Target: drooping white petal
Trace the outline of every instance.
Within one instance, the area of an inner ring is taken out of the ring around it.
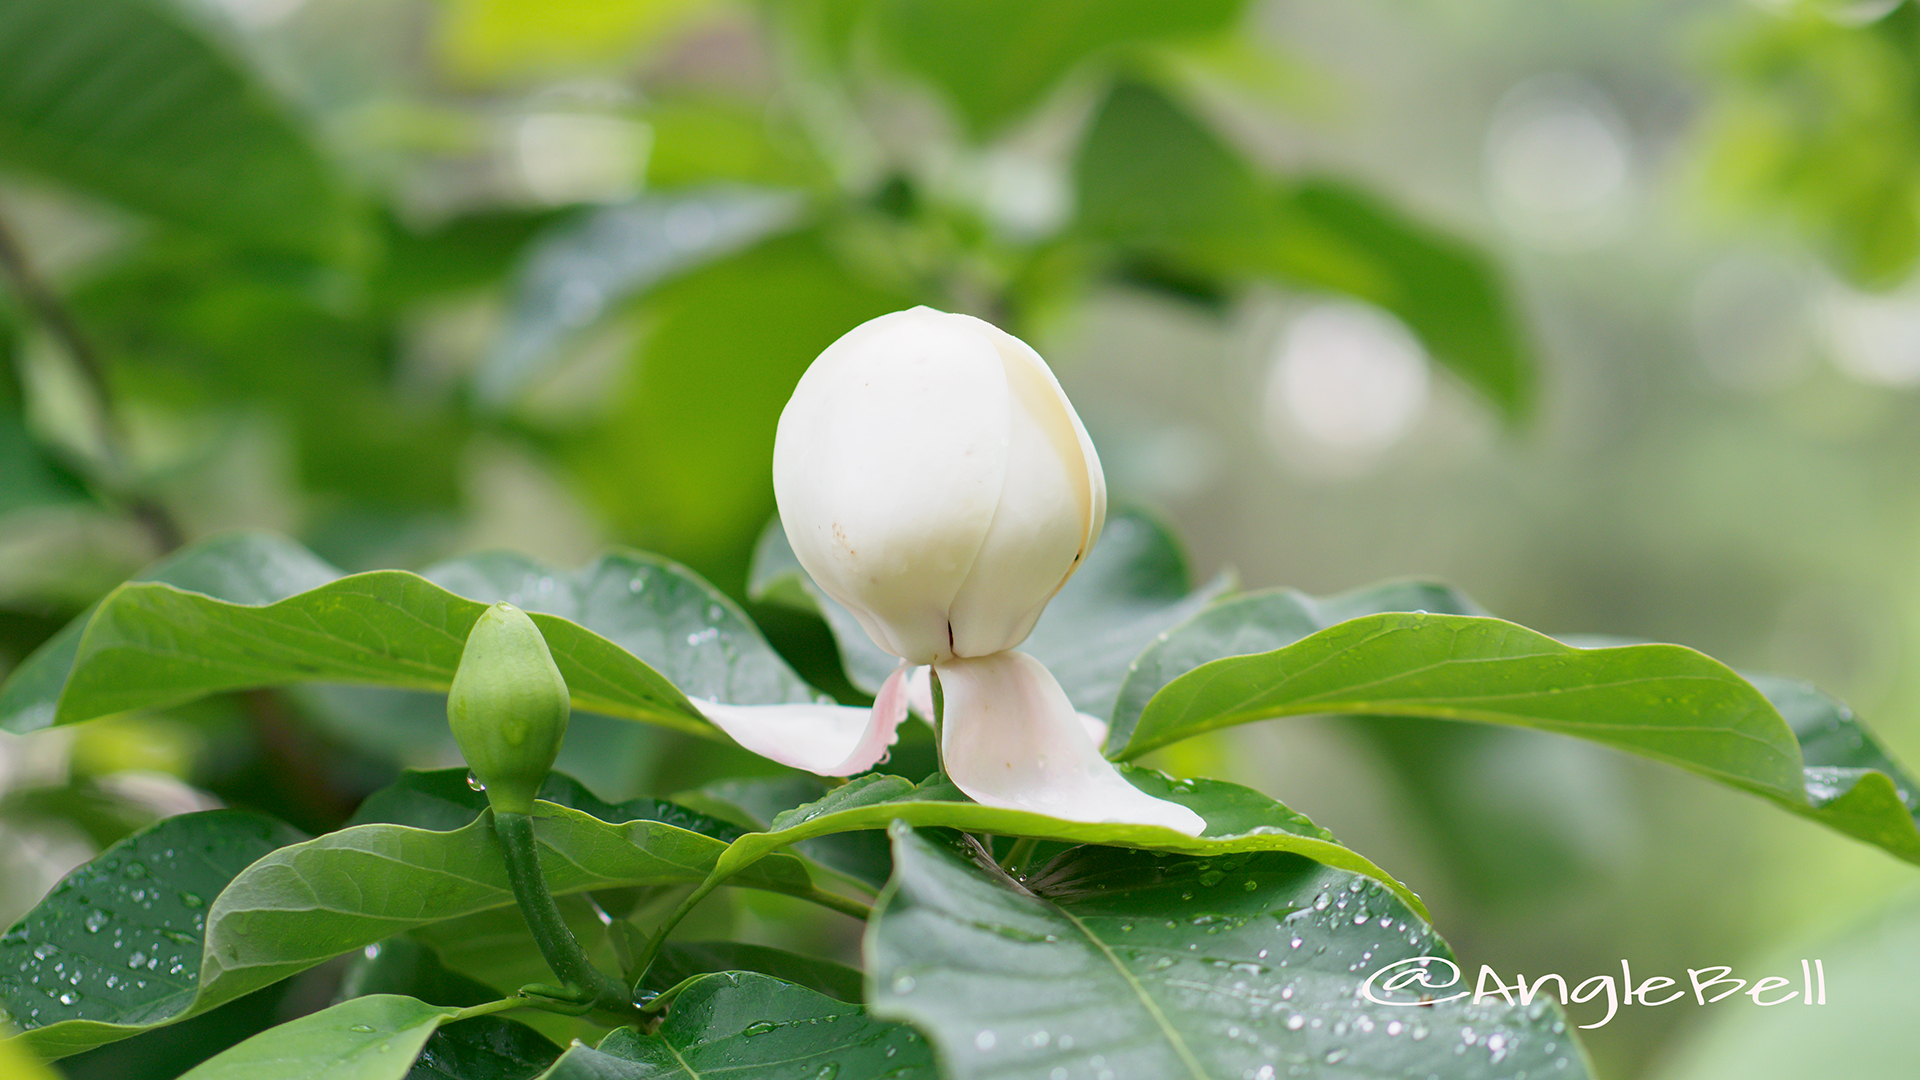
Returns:
[[[897,738],[897,726],[905,719],[908,707],[907,676],[911,668],[903,664],[884,682],[872,708],[823,704],[736,705],[700,700],[694,702],[704,715],[745,749],[778,762],[825,776],[848,776],[868,770],[880,761]]]
[[[829,346],[802,377],[778,424],[773,463],[774,485],[783,524],[798,560],[820,587],[854,614],[879,647],[922,664],[952,655],[949,616],[955,595],[972,570],[994,517],[1007,472],[1010,413],[1005,365],[991,340],[954,322],[961,317],[919,307],[867,321]]]
[[[934,713],[931,679],[933,668],[927,665],[913,667],[907,679],[907,693],[909,705],[913,712],[931,724]],[[1085,712],[1075,712],[1095,747],[1104,747],[1110,730],[1108,722]]]
[[[1068,400],[1037,353],[1020,340],[981,320],[955,315],[993,344],[1004,366],[1010,409],[1008,465],[1001,498],[973,569],[955,597],[952,609],[955,656],[980,656],[1013,648],[1026,639],[1047,603],[1072,573],[1097,536],[1095,487],[1099,489],[1098,511],[1104,512],[1104,484],[1097,461]]]
[[[943,693],[943,759],[949,777],[963,792],[984,805],[1030,811],[1068,820],[1158,825],[1194,836],[1203,832],[1205,820],[1188,808],[1144,794],[1127,782],[1100,753],[1059,684],[1041,663],[1024,654],[1011,650],[982,657],[959,658],[936,665]]]

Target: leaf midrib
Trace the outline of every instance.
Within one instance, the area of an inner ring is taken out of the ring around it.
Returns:
[[[1101,939],[1074,914],[1058,904],[1050,904],[1053,908],[1071,923],[1101,954],[1134,994],[1185,1065],[1193,1080],[1212,1080],[1153,998],[1147,992],[1145,987]]]

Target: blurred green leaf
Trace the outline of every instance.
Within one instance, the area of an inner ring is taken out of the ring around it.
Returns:
[[[1783,211],[1815,239],[1843,275],[1868,287],[1889,287],[1907,278],[1920,254],[1920,86],[1920,15],[1911,4],[1898,4],[1883,18],[1868,22],[1834,17],[1814,3],[1745,20],[1745,34],[1722,63],[1727,73],[1705,118],[1706,180],[1720,193],[1770,211]]]
[[[30,436],[20,416],[0,402],[0,514],[40,506],[88,503],[92,500],[83,482],[74,472],[43,452]]]
[[[506,324],[475,375],[475,396],[484,408],[503,409],[557,359],[561,345],[582,328],[663,280],[723,258],[793,224],[803,207],[794,193],[727,186],[647,196],[631,203],[590,209],[542,234],[529,248],[517,273],[516,295]]]
[[[1112,715],[1121,684],[1135,658],[1162,632],[1193,616],[1230,586],[1226,575],[1194,590],[1183,553],[1165,525],[1137,508],[1116,508],[1110,513],[1102,533],[1081,567],[1050,602],[1029,639],[1019,647],[1044,662],[1078,709],[1102,719]],[[763,532],[755,552],[749,591],[755,599],[818,611],[831,628],[850,681],[861,690],[874,694],[900,660],[880,650],[848,611],[816,589],[801,568],[777,519]]]
[[[1076,230],[1134,263],[1121,269],[1136,279],[1177,282],[1179,290],[1206,292],[1207,282],[1273,279],[1350,294],[1384,308],[1404,321],[1441,363],[1512,419],[1525,411],[1532,396],[1532,362],[1517,332],[1495,270],[1484,254],[1408,219],[1371,196],[1332,180],[1308,180],[1291,187],[1272,183],[1201,121],[1157,89],[1130,82],[1117,86],[1101,107],[1082,147],[1075,172],[1080,201]]]
[[[637,553],[613,553],[576,572],[550,570],[513,555],[483,555],[442,564],[428,571],[434,580],[402,571],[379,571],[328,581],[336,572],[296,545],[269,537],[237,536],[184,551],[152,572],[168,580],[126,583],[23,663],[0,690],[0,725],[17,732],[139,707],[182,702],[221,690],[296,682],[355,682],[408,689],[445,690],[471,625],[488,603],[507,601],[534,613],[580,708],[718,737],[685,694],[750,704],[813,700],[813,694],[765,643],[738,607],[678,566]],[[561,612],[594,625],[592,629],[550,612]]]
[[[1285,589],[1251,594],[1213,606],[1148,650],[1129,676],[1112,739],[1126,740],[1118,756],[1131,757],[1202,732],[1261,719],[1307,714],[1410,716],[1504,724],[1571,735],[1672,764],[1754,794],[1912,862],[1920,863],[1920,803],[1914,783],[1839,703],[1801,684],[1771,679],[1757,686],[1711,658],[1677,645],[1639,644],[1578,648],[1479,613],[1467,599],[1439,586],[1402,583],[1321,601]]]
[[[1431,957],[1432,995],[1441,998],[1462,988],[1448,985],[1449,950],[1419,915],[1376,882],[1289,853],[1170,859],[1160,853],[1076,847],[1019,882],[900,824],[891,828],[898,871],[880,901],[867,939],[871,1006],[876,1015],[908,1021],[928,1034],[950,1076],[1040,1080],[1093,1059],[1125,1077],[1308,1075],[1321,1078],[1428,1077],[1583,1077],[1590,1074],[1557,1006],[1539,1002],[1529,1008],[1442,1000],[1400,1011],[1361,999],[1362,980],[1391,964]],[[1382,996],[1412,1004],[1421,996],[1404,990]]]
[[[191,1070],[181,1080],[255,1080],[268,1075],[299,1076],[306,1080],[399,1080],[407,1074],[419,1052],[440,1025],[456,1017],[458,1009],[431,1005],[403,995],[375,995],[357,998],[285,1023],[251,1038]]]
[[[1218,33],[1235,24],[1245,0],[1191,0],[1172,4],[1148,0],[1064,0],[1043,4],[1014,0],[980,0],[962,5],[936,0],[881,0],[875,5],[880,35],[891,52],[911,70],[923,76],[944,92],[976,135],[990,134],[1025,114],[1073,68],[1092,55],[1123,44],[1144,44]]]
[[[849,272],[815,234],[805,233],[772,240],[670,283],[648,298],[645,309],[654,321],[624,389],[617,393],[602,423],[560,436],[564,454],[593,502],[627,541],[681,560],[731,594],[742,593],[753,540],[774,509],[769,463],[778,416],[803,371],[823,349],[849,329],[874,316],[912,305],[912,299],[882,290]]]
[[[1307,818],[1256,791],[1225,782],[1202,779],[1174,781],[1156,771],[1123,767],[1127,780],[1150,795],[1188,807],[1206,819],[1207,830],[1198,838],[1159,827],[1112,822],[1100,823],[1071,822],[1035,813],[983,806],[973,802],[938,774],[918,786],[901,777],[871,774],[849,781],[815,802],[780,814],[766,831],[747,834],[734,842],[716,866],[714,877],[719,880],[769,853],[810,838],[848,831],[881,829],[896,820],[918,827],[936,827],[1075,843],[1109,844],[1205,856],[1254,851],[1288,851],[1380,881],[1416,911],[1425,911],[1416,895],[1371,862],[1341,845]]]
[[[514,904],[489,818],[446,832],[383,824],[361,825],[274,850],[271,845],[291,838],[276,833],[260,851],[260,819],[217,812],[173,818],[127,843],[176,853],[133,860],[116,848],[76,874],[76,888],[56,891],[5,938],[8,967],[32,982],[10,991],[8,1010],[28,1029],[21,1037],[42,1054],[59,1057],[183,1019],[341,954],[356,950],[406,930]],[[536,806],[537,836],[550,886],[557,895],[610,887],[695,882],[707,876],[727,841],[647,816],[610,821],[544,801]],[[193,913],[156,931],[168,942],[144,957],[159,974],[120,975],[121,955],[87,925],[92,912],[145,904],[151,895]],[[120,980],[110,989],[75,987],[72,1001],[46,997],[37,983],[66,978],[66,950],[99,954],[98,968]],[[778,856],[737,879],[741,885],[805,893],[812,887],[802,863]],[[253,861],[233,877],[235,859],[205,863],[202,849],[233,849],[250,842],[243,853]],[[80,889],[97,884],[111,891],[98,902]],[[683,812],[660,814],[688,822],[701,820]]]
[[[559,5],[533,0],[451,0],[441,6],[436,38],[441,61],[456,74],[471,79],[487,80],[588,69],[613,62],[714,5],[713,0],[573,0]]]
[[[934,1080],[938,1075],[928,1046],[911,1028],[869,1019],[860,1008],[752,971],[709,975],[683,990],[657,1033],[643,1034],[632,1028],[617,1029],[593,1049],[579,1045],[567,1051],[544,1080],[700,1080],[710,1076],[844,1078],[890,1077],[900,1080]]]
[[[178,225],[268,246],[331,257],[350,254],[358,238],[354,205],[332,165],[322,157],[306,127],[248,69],[226,41],[215,41],[173,4],[158,0],[11,0],[0,12],[0,162],[45,174],[56,180]]]

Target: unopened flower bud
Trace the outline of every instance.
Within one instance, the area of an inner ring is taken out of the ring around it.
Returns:
[[[538,627],[523,611],[502,602],[485,610],[468,637],[448,694],[448,720],[457,744],[496,812],[529,813],[536,793],[549,773],[564,738],[570,711],[569,692]]]

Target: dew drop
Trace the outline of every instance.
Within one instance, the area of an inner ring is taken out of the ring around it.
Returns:
[[[769,1021],[757,1021],[746,1026],[743,1030],[743,1034],[749,1037],[753,1037],[774,1031],[779,1025]]]
[[[365,1034],[374,1032],[375,1028],[370,1025],[364,1024],[355,1024],[348,1029],[353,1032]]]
[[[895,977],[891,984],[891,991],[899,996],[911,993],[916,985],[916,980],[910,975],[902,974]]]
[[[991,1051],[997,1043],[997,1037],[993,1031],[983,1029],[975,1035],[974,1044],[979,1051]]]
[[[97,909],[88,914],[83,924],[89,933],[97,933],[110,921],[110,917],[106,912]]]
[[[484,785],[475,774],[469,772],[466,778],[467,786],[472,790],[478,792],[483,792],[486,790]]]
[[[1197,879],[1200,885],[1204,887],[1211,887],[1217,885],[1225,879],[1226,875],[1223,871],[1215,870],[1209,870],[1199,875]]]
[[[1295,1013],[1286,1020],[1285,1025],[1289,1031],[1300,1031],[1306,1025],[1306,1019],[1303,1014]]]

